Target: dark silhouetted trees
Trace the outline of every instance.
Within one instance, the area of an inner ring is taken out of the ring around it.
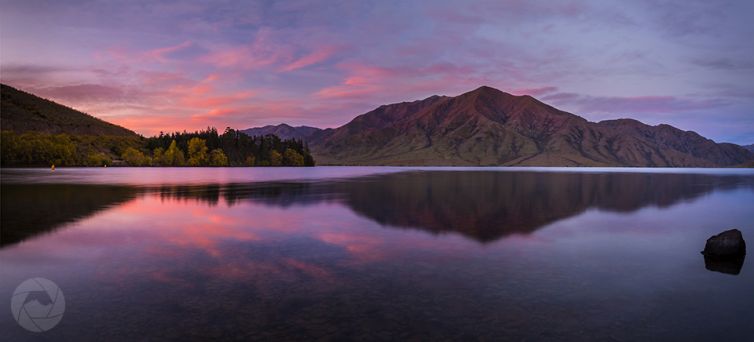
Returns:
[[[190,132],[161,133],[157,136],[146,139],[146,148],[153,152],[153,164],[159,160],[171,159],[169,161],[160,163],[160,165],[178,166],[168,155],[174,141],[178,151],[187,151],[188,166],[201,166],[208,165],[213,166],[223,159],[228,160],[222,165],[235,166],[314,166],[315,162],[307,146],[302,140],[290,139],[282,140],[275,135],[255,136],[249,136],[239,131],[227,127],[221,135],[214,127],[209,127],[205,130]],[[216,149],[226,158],[221,158],[219,154],[214,154],[217,158],[213,163],[212,154]],[[207,151],[212,151],[208,155]]]
[[[209,159],[210,161],[210,166],[228,166],[228,159],[224,153],[221,149],[213,149],[210,153]]]

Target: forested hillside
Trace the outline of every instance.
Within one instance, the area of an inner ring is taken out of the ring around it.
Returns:
[[[250,136],[229,128],[220,135],[215,128],[194,132],[178,132],[145,138],[129,130],[59,104],[16,89],[6,85],[1,85],[0,118],[2,134],[0,138],[0,165],[7,167],[36,166],[170,166],[314,166],[314,161],[308,148],[301,140],[291,139],[282,140],[275,135]]]

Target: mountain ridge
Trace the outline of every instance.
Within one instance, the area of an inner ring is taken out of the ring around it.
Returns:
[[[320,165],[504,166],[639,166],[662,167],[701,167],[754,165],[754,147],[725,143],[717,143],[692,131],[685,131],[666,124],[651,126],[630,118],[591,122],[575,114],[560,110],[529,95],[516,96],[488,86],[483,86],[457,96],[431,96],[421,100],[382,105],[369,112],[359,115],[343,126],[324,129],[309,126],[271,125],[243,130],[248,135],[276,135],[284,139],[293,138],[306,141]],[[144,138],[132,131],[70,108],[2,84],[2,131],[101,136],[118,136],[136,140]],[[106,149],[96,147],[101,151],[117,154],[121,147],[111,146]]]
[[[87,135],[98,135],[128,137],[140,137],[138,134],[128,129],[66,106],[15,88],[5,84],[0,84],[0,110],[2,114],[0,118],[0,126],[4,131],[50,133],[54,134],[63,133]]]
[[[274,134],[282,139],[304,139],[308,138],[317,132],[323,130],[319,128],[308,126],[291,126],[284,123],[276,125],[265,125],[267,126],[248,128],[240,131],[249,136],[262,136],[270,134]]]
[[[574,114],[560,110],[528,95],[515,96],[487,86],[483,86],[469,92],[456,96],[432,96],[421,100],[384,105],[356,117],[350,122],[338,128],[317,131],[308,140],[313,153],[321,164],[340,165],[412,165],[489,166],[496,165],[543,166],[651,166],[655,167],[734,166],[742,164],[754,158],[750,152],[735,144],[717,143],[691,131],[684,131],[669,125],[650,126],[633,119],[621,119],[592,122]]]

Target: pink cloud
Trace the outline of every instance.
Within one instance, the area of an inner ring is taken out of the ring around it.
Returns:
[[[147,51],[143,55],[149,59],[161,62],[166,62],[167,60],[166,56],[170,54],[193,46],[193,43],[190,41],[186,41],[176,45],[159,48]]]
[[[407,101],[417,96],[442,95],[437,93],[438,89],[446,88],[451,84],[460,91],[470,90],[482,84],[488,84],[490,80],[485,76],[479,76],[475,75],[472,68],[448,63],[439,63],[416,67],[410,66],[384,67],[355,63],[342,63],[338,67],[346,72],[341,84],[324,87],[318,90],[313,94],[315,98],[326,99],[355,100],[369,98],[375,101],[375,105],[379,105],[381,101]]]
[[[94,57],[101,61],[117,61],[123,63],[168,63],[172,61],[170,55],[196,46],[192,41],[185,41],[177,44],[165,46],[144,51],[134,51],[122,46],[114,46],[95,52]]]
[[[186,126],[186,116],[178,114],[174,115],[163,115],[157,116],[146,114],[128,114],[130,115],[109,118],[108,121],[136,131],[143,134],[150,135],[155,135],[160,132],[168,132],[181,131],[191,128]]]
[[[241,91],[226,95],[199,97],[198,98],[194,97],[184,98],[183,103],[188,106],[195,107],[204,108],[230,105],[237,102],[247,100],[251,98],[255,95],[255,91]]]
[[[209,53],[199,58],[200,62],[206,63],[219,68],[240,68],[246,70],[256,69],[280,63],[282,61],[289,61],[293,53],[291,47],[277,42],[273,39],[271,30],[267,29],[261,29],[251,43],[238,46],[222,47],[214,49]]]
[[[187,74],[178,72],[161,72],[140,71],[127,74],[133,83],[91,84],[69,84],[40,87],[22,87],[22,89],[96,116],[146,135],[154,135],[161,131],[191,130],[204,128],[210,125],[223,128],[229,125],[246,127],[249,122],[247,109],[251,107],[254,99],[261,90],[244,87],[231,87],[234,82],[227,82],[226,78],[216,73],[211,73],[200,79],[189,78]],[[260,100],[253,107],[258,112],[265,112],[265,102]]]
[[[338,50],[332,47],[323,47],[325,48],[318,49],[310,53],[305,55],[286,65],[280,70],[285,71],[292,71],[303,68],[313,65],[318,64],[326,60],[334,54]]]
[[[54,86],[29,89],[39,96],[61,100],[65,103],[71,102],[78,103],[83,102],[100,101],[111,102],[128,100],[140,95],[134,90],[128,90],[120,87],[95,84],[75,84],[77,85]]]

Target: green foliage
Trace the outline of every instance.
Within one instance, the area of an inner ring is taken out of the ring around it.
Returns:
[[[221,149],[213,149],[210,153],[210,158],[209,156],[211,166],[228,166],[228,159]]]
[[[162,166],[185,166],[185,159],[183,151],[177,147],[177,144],[175,140],[173,140],[167,150],[164,152]]]
[[[85,165],[94,167],[99,166],[109,166],[112,164],[112,160],[109,155],[102,152],[93,152],[88,155]]]
[[[2,166],[41,166],[48,167],[52,164],[59,166],[94,166],[111,165],[115,159],[122,159],[125,165],[134,166],[268,166],[312,166],[316,163],[303,141],[293,139],[283,140],[273,135],[251,137],[229,128],[223,134],[219,134],[213,127],[206,130],[192,133],[159,134],[159,136],[145,139],[139,136],[106,136],[55,134],[35,132],[18,133],[11,131],[3,131],[0,140]],[[143,151],[151,151],[151,157]]]
[[[206,166],[208,162],[208,157],[207,153],[208,149],[205,140],[197,137],[189,139],[188,146],[188,166]]]
[[[276,150],[272,150],[270,153],[270,157],[269,158],[271,167],[272,166],[281,166],[282,164],[282,155]]]
[[[55,134],[35,132],[16,133],[11,131],[3,131],[0,140],[0,145],[2,146],[1,161],[2,166],[43,166],[48,167],[52,164],[59,166],[87,166],[97,164],[93,166],[102,166],[105,162],[112,163],[113,158],[117,158],[129,147],[138,148],[144,143],[143,139],[138,137],[73,135],[65,134]]]
[[[289,166],[304,166],[304,158],[301,154],[290,148],[289,148],[287,149],[286,149],[283,155],[283,164]]]
[[[152,159],[152,165],[157,166],[167,166],[165,165],[164,154],[164,149],[161,147],[159,147],[154,149]]]
[[[3,131],[0,137],[1,153],[1,160],[2,166],[49,166],[52,164],[69,166],[78,165],[83,158],[78,158],[76,146],[67,134],[49,134],[30,132],[19,134],[8,131]]]
[[[220,149],[228,160],[227,166],[268,166],[273,165],[314,166],[315,162],[304,141],[292,139],[282,140],[275,135],[255,136],[248,136],[241,132],[228,128],[221,134],[214,128],[210,127],[205,130],[194,132],[177,132],[169,134],[160,133],[160,135],[146,139],[146,148],[154,151],[159,148],[163,149],[166,154],[172,143],[176,143],[178,149],[188,152],[188,164],[192,166],[211,165],[211,156],[207,156],[207,161],[202,163],[202,156],[206,154],[208,150]],[[285,150],[293,150],[288,154],[289,158],[285,158]],[[303,157],[303,162],[296,156],[293,152]],[[173,165],[173,163],[167,162],[159,165]],[[153,159],[158,160],[156,154]]]
[[[124,160],[124,162],[130,166],[147,166],[151,165],[151,159],[142,152],[132,147],[127,147],[120,157]]]

